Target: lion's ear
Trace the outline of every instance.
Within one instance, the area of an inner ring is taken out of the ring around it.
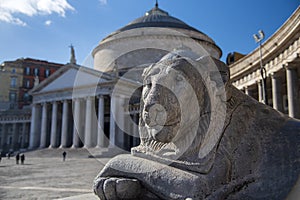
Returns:
[[[223,83],[221,84],[225,84],[229,81],[230,77],[230,73],[229,68],[226,64],[219,60],[210,56],[205,56],[198,59],[197,58],[197,62],[202,66],[208,71],[209,71],[210,77],[217,82],[219,82],[217,80],[219,76],[220,75],[222,79]]]

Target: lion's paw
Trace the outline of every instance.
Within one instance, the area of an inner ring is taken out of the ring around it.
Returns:
[[[109,178],[101,177],[96,180],[95,184],[94,189],[95,194],[101,199],[106,200],[127,199],[137,199],[140,195],[142,188],[139,181],[137,179],[117,178]]]

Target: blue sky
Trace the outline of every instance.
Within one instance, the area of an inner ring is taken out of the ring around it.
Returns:
[[[59,63],[68,63],[70,56],[70,52],[69,48],[70,44],[74,45],[76,54],[77,62],[81,64],[91,65],[90,54],[99,42],[110,33],[122,27],[135,19],[144,15],[144,13],[154,7],[155,0],[0,0],[0,63],[6,61],[24,57],[46,60]],[[237,51],[245,54],[249,53],[257,47],[252,35],[260,29],[264,30],[266,38],[270,37],[288,18],[296,9],[299,5],[299,0],[194,0],[159,0],[159,7],[175,17],[203,32],[212,38],[223,51],[223,57],[220,59],[224,61],[229,52]]]

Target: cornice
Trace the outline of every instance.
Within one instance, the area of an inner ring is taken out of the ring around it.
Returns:
[[[163,35],[159,34],[147,34],[143,35],[139,35],[127,36],[120,38],[112,39],[114,40],[105,41],[101,43],[93,50],[92,54],[93,58],[97,52],[115,44],[119,44],[125,41],[126,42],[130,43],[133,41],[139,41],[137,42],[144,41],[145,39],[162,40],[169,40],[186,41],[190,41],[194,42],[196,41],[200,44],[208,46],[214,48],[221,56],[222,52],[221,49],[217,46],[216,45],[204,40],[196,39],[190,37],[186,35],[173,35],[167,34]]]

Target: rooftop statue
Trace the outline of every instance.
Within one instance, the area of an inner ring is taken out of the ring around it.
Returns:
[[[209,56],[198,58],[190,52],[174,53],[167,54],[161,61],[146,68],[143,75],[144,80],[141,104],[139,129],[141,141],[139,146],[132,148],[131,155],[119,155],[109,161],[94,181],[94,191],[100,199],[243,199],[285,199],[291,192],[299,177],[300,165],[300,147],[300,122],[284,115],[268,106],[258,102],[237,89],[230,83],[229,68],[222,62]]]

